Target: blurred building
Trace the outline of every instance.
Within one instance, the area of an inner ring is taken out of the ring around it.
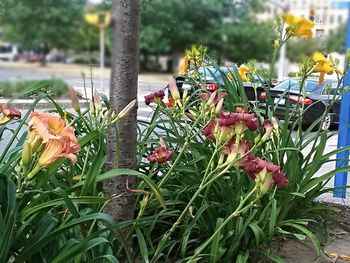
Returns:
[[[327,36],[331,32],[336,29],[347,21],[348,13],[348,1],[320,0],[281,0],[277,1],[269,0],[265,0],[264,3],[265,7],[263,12],[256,14],[256,19],[259,21],[263,21],[271,19],[274,19],[276,15],[280,15],[286,10],[298,16],[311,19],[310,18],[314,19],[315,25],[314,32],[315,36],[321,38]]]

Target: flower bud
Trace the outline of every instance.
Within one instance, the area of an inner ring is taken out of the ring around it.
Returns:
[[[220,113],[222,109],[224,101],[224,98],[222,98],[218,103],[216,106],[215,111],[215,113],[216,115]]]
[[[184,89],[182,97],[183,101],[185,101],[188,95],[188,91],[190,91],[188,89]]]
[[[176,101],[180,99],[180,94],[178,88],[176,84],[176,80],[175,82],[174,78],[171,78],[169,81],[169,91],[173,99]]]
[[[255,137],[254,142],[255,144],[259,143],[261,139],[261,135],[259,134]]]
[[[79,113],[80,115],[81,111],[79,100],[77,94],[77,93],[74,89],[73,87],[69,86],[68,92],[71,100],[73,109],[78,113]]]
[[[30,165],[32,160],[32,149],[31,144],[27,142],[27,143],[24,144],[22,152],[22,162],[23,166],[27,169]]]
[[[132,101],[118,113],[117,118],[118,120],[124,118],[135,106],[137,101],[135,100]]]
[[[211,107],[215,105],[213,103],[216,97],[217,93],[217,91],[214,91],[209,98],[206,104],[206,107],[212,108]]]
[[[97,90],[95,89],[94,88],[93,95],[93,100],[94,106],[97,112],[100,112],[102,109],[102,105],[100,100],[100,96]]]

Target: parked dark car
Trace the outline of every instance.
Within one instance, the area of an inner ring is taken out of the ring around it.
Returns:
[[[233,72],[233,68],[230,68],[222,66],[219,70],[211,66],[206,67],[202,67],[198,69],[198,73],[202,76],[200,76],[201,80],[205,79],[206,87],[208,91],[212,92],[224,86],[225,84],[224,78],[223,74],[227,76]],[[246,95],[249,101],[256,101],[264,90],[264,86],[269,86],[269,82],[265,80],[261,77],[257,77],[253,82],[258,83],[257,90],[257,97],[256,97],[254,89],[251,83],[243,82],[244,90],[245,88]],[[192,87],[191,82],[188,75],[182,75],[175,77],[176,84],[182,94],[184,89],[189,89],[191,92]],[[272,87],[276,86],[273,83],[271,86]],[[188,74],[191,75],[191,72]]]
[[[320,122],[319,125],[324,130],[329,129],[332,125],[334,126],[338,124],[339,120],[340,96],[337,80],[325,80],[323,83],[319,84],[317,79],[307,79],[304,84],[305,96],[303,94],[300,90],[301,85],[301,81],[297,79],[292,78],[284,81],[279,84],[272,89],[270,89],[270,94],[276,108],[275,113],[276,117],[283,120],[285,115],[285,111],[289,106],[289,113],[290,121],[294,122],[297,118],[296,107],[300,107],[304,104],[305,111],[303,117],[303,125],[307,127],[323,116],[328,104],[330,108],[329,113],[325,116],[324,121]],[[264,104],[266,97],[266,93],[264,92],[260,94],[260,101]]]

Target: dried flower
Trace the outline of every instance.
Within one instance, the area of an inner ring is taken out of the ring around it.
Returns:
[[[1,112],[2,116],[0,116],[0,125],[8,122],[12,119],[20,119],[21,117],[21,112],[11,107],[10,107],[6,104],[0,104],[0,114]]]
[[[146,96],[144,96],[145,100],[145,104],[148,105],[153,102],[158,104],[162,99],[163,101],[163,99],[165,95],[164,91],[162,90],[155,92],[150,94]]]

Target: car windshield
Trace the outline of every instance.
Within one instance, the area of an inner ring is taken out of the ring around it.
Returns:
[[[283,89],[300,90],[301,81],[294,79],[289,79],[287,80],[286,80],[277,85],[276,88]],[[304,87],[306,92],[310,92],[314,91],[317,87],[318,86],[317,82],[312,80],[307,80],[309,81],[305,81],[305,83]]]

